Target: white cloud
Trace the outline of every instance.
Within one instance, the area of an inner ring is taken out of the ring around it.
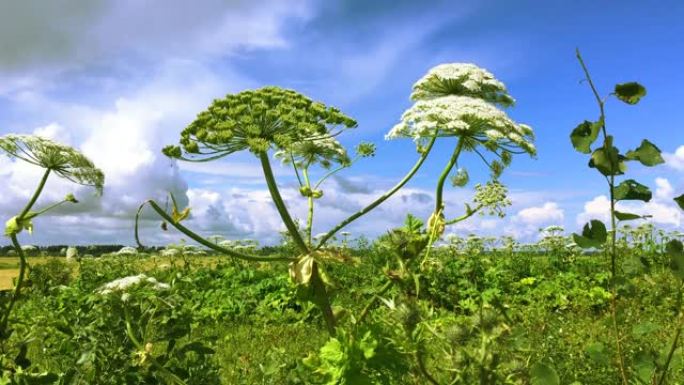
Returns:
[[[525,224],[539,226],[539,225],[555,223],[554,224],[563,222],[564,218],[564,210],[560,208],[556,202],[545,202],[542,206],[530,207],[521,210],[515,215],[514,220]]]
[[[671,199],[674,195],[674,190],[670,182],[665,178],[659,177],[655,179],[656,190],[652,200],[648,202],[632,201],[621,201],[616,203],[616,211],[632,213],[645,216],[652,216],[647,220],[658,225],[677,227],[681,226],[683,219],[682,213]],[[577,215],[576,221],[578,226],[582,226],[592,219],[598,219],[607,223],[610,219],[610,201],[608,197],[604,195],[600,195],[585,203],[583,211]]]
[[[680,171],[684,171],[684,145],[680,145],[674,153],[663,153],[663,157],[666,161],[666,165],[676,170]]]

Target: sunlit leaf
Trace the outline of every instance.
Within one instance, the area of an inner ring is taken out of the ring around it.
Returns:
[[[589,167],[598,169],[602,174],[607,176],[624,174],[626,170],[626,165],[624,161],[626,159],[623,155],[619,154],[619,150],[611,144],[613,139],[609,136],[608,143],[602,147],[598,148],[593,152],[589,163]]]
[[[586,120],[577,126],[572,132],[570,137],[574,148],[579,152],[587,154],[591,152],[591,146],[597,138],[601,127],[603,125],[603,121],[591,122]]]
[[[640,219],[647,217],[648,216],[637,215],[639,214],[628,213],[617,211],[615,211],[614,214],[617,220],[622,221],[626,221]]]
[[[628,151],[626,154],[626,158],[630,160],[636,160],[645,166],[649,166],[649,167],[664,163],[664,160],[661,155],[661,150],[656,146],[648,140],[644,139],[639,147],[635,150]]]
[[[633,105],[637,104],[640,100],[640,99],[646,95],[646,91],[645,87],[640,84],[636,82],[627,82],[627,83],[616,84],[614,93],[619,99],[628,104]]]
[[[620,183],[614,190],[614,198],[617,200],[638,200],[646,202],[650,201],[652,197],[652,193],[648,187],[639,183],[632,179],[628,179]]]

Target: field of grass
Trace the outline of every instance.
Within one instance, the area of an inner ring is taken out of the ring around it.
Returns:
[[[418,279],[421,291],[406,297],[399,288],[402,282],[384,292],[381,300],[369,301],[391,272],[381,266],[391,266],[386,249],[377,243],[364,249],[347,249],[357,262],[326,265],[333,301],[341,331],[331,340],[319,311],[290,279],[287,264],[242,263],[216,257],[165,258],[156,256],[118,256],[84,259],[79,263],[66,264],[63,258],[35,258],[27,292],[16,309],[16,338],[27,338],[27,357],[39,371],[73,379],[70,383],[97,384],[175,383],[169,379],[176,375],[186,384],[425,384],[424,370],[440,384],[534,384],[541,371],[550,369],[560,380],[549,384],[615,385],[618,374],[611,316],[608,262],[604,255],[582,255],[537,245],[528,251],[485,250],[471,238],[462,244],[436,249],[426,271]],[[628,373],[650,384],[667,358],[681,302],[681,285],[668,267],[666,258],[654,248],[624,249],[619,262],[626,279],[619,285],[620,328]],[[102,293],[105,283],[142,273],[156,279],[123,292]],[[669,385],[681,385],[684,377],[684,355],[678,346],[670,359]],[[363,326],[354,322],[369,304],[369,313]],[[15,260],[2,259],[4,273],[12,271]],[[415,365],[416,352],[420,352],[423,368]]]

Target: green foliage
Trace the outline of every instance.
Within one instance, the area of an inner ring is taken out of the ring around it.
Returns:
[[[642,201],[647,202],[652,198],[652,194],[650,190],[647,186],[643,185],[632,179],[628,179],[623,181],[618,185],[614,189],[614,199],[618,201],[631,200],[638,200]]]
[[[554,368],[546,364],[542,363],[537,363],[533,365],[530,372],[531,376],[531,385],[560,385],[560,380],[558,375]]]
[[[636,150],[628,151],[625,157],[630,160],[637,160],[645,166],[650,167],[660,164],[664,163],[664,160],[661,155],[661,150],[656,146],[648,140],[644,139],[641,144]]]
[[[573,239],[580,247],[587,248],[602,248],[607,239],[607,231],[605,225],[600,220],[591,220],[591,222],[584,225],[582,235],[573,234]]]
[[[618,99],[628,104],[633,105],[638,103],[642,97],[646,96],[646,91],[645,87],[640,84],[636,82],[628,82],[615,85],[614,93]]]
[[[601,119],[597,122],[591,122],[586,120],[577,126],[571,133],[571,141],[575,149],[580,152],[587,154],[591,153],[591,146],[596,140],[604,123]]]

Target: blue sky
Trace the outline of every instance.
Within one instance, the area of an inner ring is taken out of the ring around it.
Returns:
[[[508,115],[535,128],[538,159],[517,158],[501,179],[510,189],[513,204],[506,219],[479,218],[450,230],[456,233],[509,234],[533,241],[539,227],[559,223],[571,231],[588,218],[605,218],[605,182],[570,145],[569,132],[583,119],[595,119],[599,113],[574,54],[579,46],[601,92],[609,93],[615,83],[636,80],[647,86],[648,94],[637,107],[610,100],[607,107],[607,125],[622,149],[634,147],[647,137],[665,152],[668,163],[651,170],[633,166],[629,173],[654,189],[655,200],[639,210],[653,214],[656,224],[681,231],[684,219],[669,198],[684,191],[684,146],[681,94],[684,63],[684,3],[673,0],[647,3],[639,1],[345,1],[121,1],[55,2],[47,5],[34,1],[0,3],[0,133],[39,133],[80,148],[107,173],[107,188],[101,200],[85,190],[52,179],[42,204],[73,190],[84,196],[82,205],[43,219],[25,243],[131,243],[131,217],[140,202],[148,198],[163,199],[165,191],[173,191],[194,209],[189,224],[202,233],[275,242],[281,226],[270,203],[254,157],[243,153],[209,165],[174,164],[159,154],[161,146],[175,142],[181,129],[215,97],[249,88],[276,85],[295,89],[315,99],[337,106],[358,120],[360,126],[340,139],[350,147],[362,140],[378,143],[377,157],[358,164],[327,185],[314,231],[324,231],[401,178],[418,157],[410,140],[385,141],[383,137],[410,104],[411,85],[434,65],[450,62],[471,62],[488,69],[506,84],[517,102]],[[400,195],[349,229],[353,233],[374,236],[399,223],[408,211],[423,217],[429,214],[434,183],[454,144],[440,142],[422,170]],[[6,187],[0,198],[0,214],[10,218],[31,193],[38,171],[3,159],[0,163],[0,179]],[[286,168],[277,169],[287,201],[297,217],[303,216],[304,207],[294,188],[294,179]],[[180,240],[176,233],[160,233],[153,216],[147,216],[145,235],[153,244]],[[455,216],[472,192],[471,187],[447,192],[448,209]],[[488,172],[477,162],[465,158],[473,183],[486,181]]]

